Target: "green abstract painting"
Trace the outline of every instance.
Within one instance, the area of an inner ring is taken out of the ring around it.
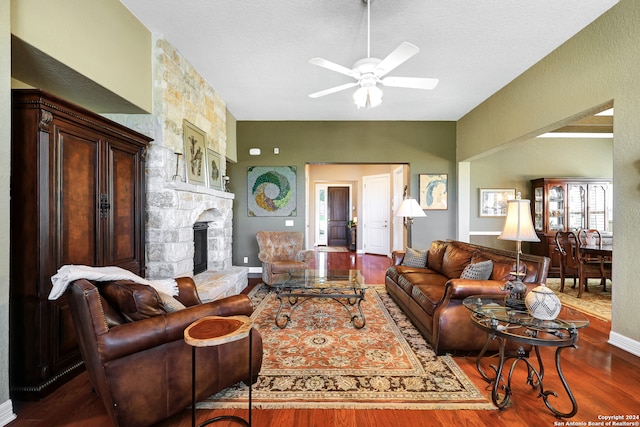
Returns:
[[[248,168],[248,179],[247,183],[248,203],[248,215],[258,217],[268,217],[297,216],[296,203],[296,166],[276,166],[272,167],[262,166],[254,166]]]

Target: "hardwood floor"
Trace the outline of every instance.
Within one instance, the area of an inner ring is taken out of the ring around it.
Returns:
[[[611,323],[591,318],[590,326],[580,331],[579,349],[566,349],[562,354],[562,368],[579,406],[578,415],[568,420],[557,420],[547,409],[535,390],[526,385],[526,373],[523,365],[519,365],[514,376],[513,393],[510,407],[504,410],[439,410],[425,411],[403,410],[253,410],[253,425],[257,427],[367,427],[390,426],[398,427],[433,426],[487,426],[496,427],[582,425],[602,421],[601,417],[617,415],[630,418],[622,421],[639,422],[640,407],[637,402],[640,391],[640,358],[611,346],[607,342]],[[111,427],[101,402],[91,390],[87,375],[83,373],[40,402],[13,402],[18,419],[7,425],[11,427]],[[322,252],[316,255],[316,266],[321,264],[328,269],[361,269],[367,284],[384,284],[384,272],[390,264],[388,257],[347,253]],[[553,349],[542,349],[542,355],[546,368],[545,388],[557,391],[560,398],[550,398],[559,410],[568,410],[570,405],[555,371]],[[480,389],[487,388],[476,370],[474,357],[455,357],[456,362]],[[186,410],[159,424],[155,427],[190,427],[190,411]],[[224,410],[212,411],[198,410],[198,423],[219,414],[233,414],[246,417],[246,410]],[[222,427],[239,425],[227,421],[214,424]],[[253,286],[260,279],[250,279]]]

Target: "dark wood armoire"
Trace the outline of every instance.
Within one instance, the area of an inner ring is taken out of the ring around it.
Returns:
[[[11,212],[10,323],[10,391],[13,399],[36,399],[44,396],[80,372],[83,368],[66,296],[50,302],[51,278],[62,265],[119,266],[144,277],[145,262],[144,239],[144,159],[147,146],[151,139],[94,113],[39,90],[13,90],[12,95]]]

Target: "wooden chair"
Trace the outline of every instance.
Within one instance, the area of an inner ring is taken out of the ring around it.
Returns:
[[[576,277],[578,282],[578,299],[582,296],[583,289],[588,291],[588,278],[603,278],[603,273],[599,264],[589,263],[581,255],[579,249],[579,241],[575,233],[569,232],[558,231],[555,236],[556,247],[559,253],[561,282],[560,291],[564,291],[565,278],[569,276],[573,277],[574,281],[573,289],[576,285]]]
[[[603,287],[603,291],[606,291],[606,281],[607,279],[611,280],[612,265],[612,261],[611,257],[598,256],[594,255],[584,257],[587,262],[599,265],[602,275],[601,283]],[[593,245],[601,247],[603,243],[603,239],[599,230],[595,229],[580,229],[577,234],[580,245]]]

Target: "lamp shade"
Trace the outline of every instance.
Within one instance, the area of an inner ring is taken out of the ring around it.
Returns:
[[[417,217],[425,217],[426,215],[418,203],[414,198],[405,198],[402,202],[399,207],[395,213],[395,216],[400,217],[406,217],[410,218]]]
[[[513,199],[507,201],[507,214],[506,219],[502,233],[498,238],[504,240],[517,241],[538,242],[540,241],[534,230],[530,208],[530,200],[522,199]]]

